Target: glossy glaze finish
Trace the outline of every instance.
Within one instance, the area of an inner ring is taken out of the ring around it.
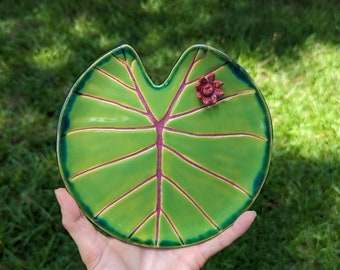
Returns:
[[[195,45],[186,50],[179,59],[166,81],[161,85],[154,85],[150,80],[138,56],[130,46],[123,45],[102,56],[83,73],[73,86],[66,99],[60,115],[57,136],[57,154],[61,174],[66,186],[86,215],[97,227],[112,236],[133,244],[154,247],[180,247],[204,241],[220,233],[233,223],[236,218],[253,203],[261,188],[268,172],[272,140],[272,132],[270,116],[262,95],[246,72],[228,56],[213,48],[203,45]],[[213,73],[224,94],[218,97],[215,104],[205,104],[197,96],[196,87],[200,79]]]

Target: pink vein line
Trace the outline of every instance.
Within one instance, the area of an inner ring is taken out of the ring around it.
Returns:
[[[170,132],[192,136],[203,137],[212,137],[210,138],[217,137],[252,137],[260,140],[267,141],[267,139],[263,137],[256,134],[250,133],[241,132],[239,133],[208,133],[204,134],[191,132],[183,131],[167,127],[164,127],[164,129]]]
[[[123,86],[129,90],[130,90],[135,92],[136,90],[136,89],[122,81],[117,78],[108,72],[104,70],[99,68],[95,68],[96,70],[107,77]]]
[[[172,229],[177,236],[182,245],[184,245],[184,242],[178,230],[175,226],[174,224],[168,215],[162,210],[161,209],[162,214],[163,214],[170,225]]]
[[[79,92],[74,92],[74,93],[84,97],[87,98],[95,100],[106,103],[120,107],[131,111],[134,111],[141,114],[146,115],[146,112],[143,111],[135,108],[133,107],[128,106],[115,101],[103,98],[88,94]]]
[[[143,220],[142,221],[131,233],[128,237],[129,240],[144,224],[157,212],[155,210],[152,212]]]
[[[129,195],[130,194],[137,190],[144,185],[149,182],[156,177],[154,176],[156,175],[152,175],[152,176],[146,179],[140,183],[123,194],[110,203],[108,204],[95,215],[95,217],[97,217],[102,214],[111,207],[118,202]]]
[[[129,75],[134,84],[135,90],[147,113],[146,114],[153,123],[156,123],[157,120],[151,111],[143,95],[142,94],[138,85],[135,77],[131,69],[126,60],[126,57],[124,60],[124,61],[119,58],[116,56],[114,56],[117,60],[123,64],[128,72]],[[123,49],[124,56],[125,58],[125,49],[124,51]],[[135,61],[137,61],[136,59]]]
[[[173,149],[166,145],[164,145],[164,147],[177,156],[186,161],[186,162],[202,171],[203,171],[218,178],[219,179],[228,183],[236,189],[247,195],[251,198],[252,196],[243,188],[242,187],[231,180],[212,171],[196,163],[183,155],[174,149]]]
[[[149,130],[154,129],[154,126],[150,126],[134,127],[108,127],[102,126],[104,127],[99,127],[93,126],[95,127],[89,127],[73,129],[65,134],[68,135],[79,132],[88,131],[138,131]]]
[[[172,110],[174,105],[177,101],[185,88],[187,81],[187,79],[194,66],[200,59],[197,58],[200,49],[198,48],[194,57],[185,75],[177,92],[175,96],[171,102],[163,118],[166,121],[171,113]]]
[[[118,158],[114,160],[97,165],[74,175],[70,180],[74,180],[79,177],[83,175],[99,169],[117,162],[125,160],[130,158],[135,157],[142,154],[142,153],[146,152],[155,147],[155,144],[153,144],[149,146],[135,152],[125,156]]]
[[[218,226],[209,216],[203,209],[204,208],[200,207],[198,203],[190,196],[189,195],[185,190],[181,188],[178,184],[168,177],[164,175],[164,178],[179,190],[201,213],[217,230],[221,230],[220,229]]]
[[[216,104],[214,105],[216,105],[222,102],[228,101],[232,99],[240,96],[247,95],[255,93],[255,91],[253,90],[245,90],[240,92],[226,96],[218,100]],[[209,107],[212,105],[203,105],[201,106],[196,108],[185,112],[176,114],[169,117],[169,119],[173,119],[181,117],[195,113],[200,111],[207,107]]]
[[[225,65],[229,63],[229,61],[226,62],[220,65],[213,69],[212,69],[205,74],[201,75],[203,76],[207,76],[209,73],[214,72],[220,69],[225,66]],[[186,85],[187,83],[187,85],[197,81],[199,80],[201,76],[197,78],[187,82]]]

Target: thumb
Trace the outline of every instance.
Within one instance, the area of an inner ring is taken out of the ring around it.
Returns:
[[[232,226],[216,237],[208,241],[201,244],[201,250],[204,255],[208,258],[212,256],[218,252],[231,244],[248,230],[255,219],[256,215],[256,211],[246,211],[234,222]]]
[[[101,253],[105,244],[105,238],[102,234],[98,233],[94,227],[84,215],[79,208],[76,202],[73,198],[67,191],[65,188],[58,188],[55,192],[56,197],[61,209],[62,217],[62,223],[65,228],[73,239],[77,245],[81,256],[85,264],[89,263],[90,264],[94,263],[95,260],[100,257]]]

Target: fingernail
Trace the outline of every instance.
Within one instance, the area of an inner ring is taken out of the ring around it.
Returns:
[[[255,217],[257,216],[257,212],[254,210],[251,211]]]

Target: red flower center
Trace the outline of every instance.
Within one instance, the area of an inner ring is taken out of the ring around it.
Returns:
[[[197,96],[198,98],[202,100],[204,104],[208,105],[211,104],[215,104],[217,101],[217,97],[225,95],[224,94],[224,92],[219,88],[225,83],[221,82],[223,81],[215,80],[215,73],[211,73],[206,76],[205,78],[204,76],[200,77],[199,81],[196,86]]]
[[[214,93],[214,89],[212,85],[208,83],[202,87],[203,89],[202,88],[202,93],[206,96],[210,96]]]

